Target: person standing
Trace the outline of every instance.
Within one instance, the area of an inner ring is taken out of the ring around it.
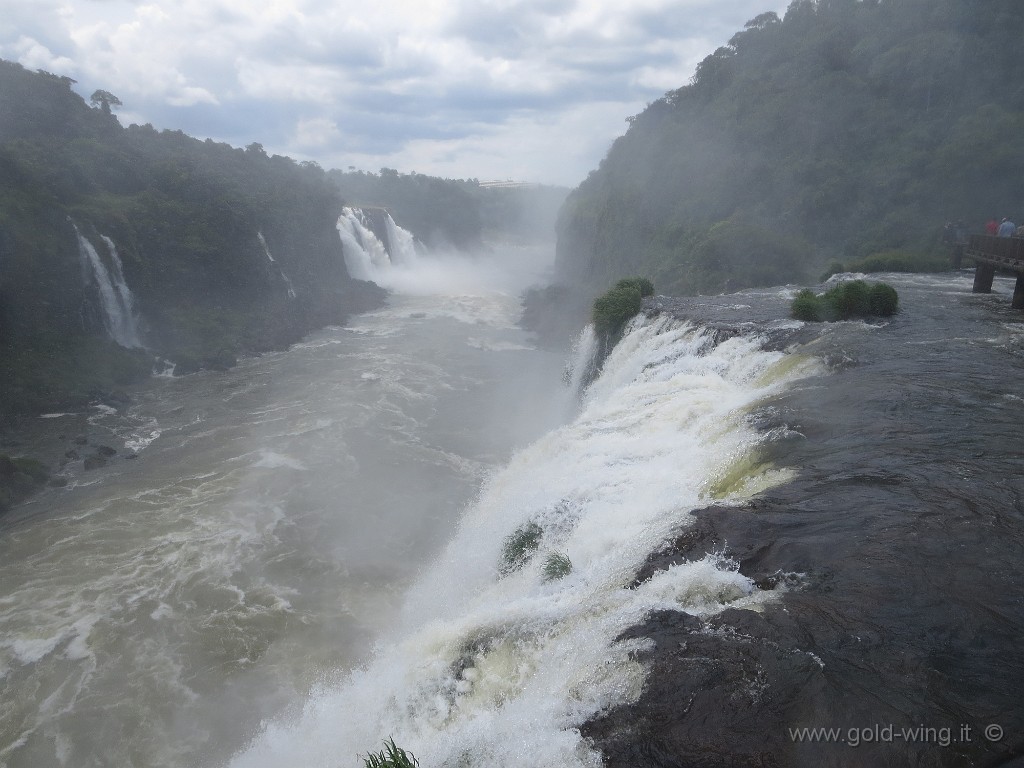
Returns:
[[[995,217],[991,217],[989,221],[985,225],[985,231],[987,235],[995,236],[997,234],[999,223]]]
[[[1016,230],[1016,225],[1007,218],[1003,218],[998,228],[997,233],[997,237],[1010,237],[1014,235]]]

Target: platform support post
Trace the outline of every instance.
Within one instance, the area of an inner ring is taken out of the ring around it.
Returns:
[[[975,293],[990,293],[992,288],[995,272],[995,266],[988,264],[978,262],[972,291]]]

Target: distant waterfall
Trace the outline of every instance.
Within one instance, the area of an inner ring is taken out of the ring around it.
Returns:
[[[417,259],[417,255],[414,236],[408,231],[398,226],[389,213],[385,212],[386,226],[392,264],[412,265]]]
[[[284,271],[278,268],[278,272],[283,282],[285,283],[288,297],[292,299],[296,298],[296,293],[292,283]],[[262,232],[258,230],[257,235],[258,239],[270,263],[277,265],[276,259],[272,255]]]
[[[344,207],[336,225],[342,242],[346,266],[351,277],[356,279],[378,282],[386,281],[394,267],[412,265],[416,259],[415,238],[411,233],[397,225],[387,212],[383,210],[383,235],[387,243],[374,231],[373,224],[365,211],[358,208]]]
[[[108,250],[110,263],[109,269],[93,245],[75,226],[75,232],[78,240],[80,256],[88,274],[96,285],[104,315],[104,324],[111,338],[120,345],[127,348],[143,348],[136,320],[133,296],[125,281],[122,265],[114,242],[108,237],[100,235]]]

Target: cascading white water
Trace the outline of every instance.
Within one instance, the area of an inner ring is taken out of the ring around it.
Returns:
[[[370,228],[362,211],[358,208],[344,207],[337,223],[337,228],[342,241],[344,258],[350,275],[356,279],[372,281],[378,281],[382,275],[386,275],[392,264],[386,247]]]
[[[410,265],[415,264],[417,257],[415,238],[412,233],[398,226],[390,214],[385,211],[385,219],[390,251],[391,264]]]
[[[577,337],[573,344],[569,361],[565,371],[564,379],[570,390],[575,395],[581,395],[583,389],[596,372],[595,367],[597,363],[598,343],[597,334],[592,324],[587,324]]]
[[[111,338],[125,348],[142,348],[142,344],[135,316],[133,296],[125,281],[121,262],[115,244],[109,237],[100,235],[108,249],[112,268],[108,269],[93,245],[81,233],[75,225],[75,232],[78,240],[80,256],[97,287],[104,316],[104,324]]]
[[[262,232],[258,230],[257,236],[260,243],[269,262],[276,265],[276,260],[271,253],[268,245]],[[278,269],[279,274],[286,286],[287,293],[288,297],[292,299],[296,298],[296,293],[291,281],[282,269]]]
[[[602,758],[580,738],[578,727],[602,709],[637,698],[646,671],[631,655],[638,644],[614,639],[656,609],[682,609],[705,616],[732,606],[755,606],[774,597],[761,591],[729,561],[712,555],[665,570],[634,589],[627,588],[645,557],[690,520],[690,511],[718,498],[739,499],[785,479],[785,473],[750,464],[749,456],[763,438],[743,418],[750,408],[818,368],[813,360],[763,350],[758,338],[736,337],[715,346],[706,331],[668,318],[636,320],[610,355],[598,379],[587,391],[579,417],[516,454],[505,468],[491,476],[445,551],[408,593],[399,627],[381,641],[373,659],[338,686],[324,686],[310,698],[297,721],[272,723],[232,765],[243,767],[351,765],[390,736],[430,766],[599,766]],[[561,556],[572,562],[569,574],[553,579]]]

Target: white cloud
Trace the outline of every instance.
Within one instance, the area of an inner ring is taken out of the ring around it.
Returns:
[[[335,122],[327,118],[318,117],[309,119],[302,119],[298,121],[293,139],[293,143],[296,147],[305,149],[309,151],[327,147],[340,140],[342,136]]]
[[[12,44],[0,47],[0,53],[6,58],[10,58],[17,61],[29,69],[42,69],[56,74],[65,75],[73,74],[77,68],[75,62],[68,57],[55,55],[44,45],[38,41],[26,36],[21,36]]]
[[[575,183],[598,164],[611,140],[625,129],[624,119],[664,92],[687,83],[696,63],[769,5],[783,12],[785,0],[482,0],[379,0],[375,4],[345,0],[120,0],[8,0],[0,26],[0,56],[76,78],[83,94],[100,87],[118,94],[126,104],[124,112],[164,127],[243,146],[256,140],[274,152],[285,152],[329,166],[389,167],[459,177],[506,177]]]

